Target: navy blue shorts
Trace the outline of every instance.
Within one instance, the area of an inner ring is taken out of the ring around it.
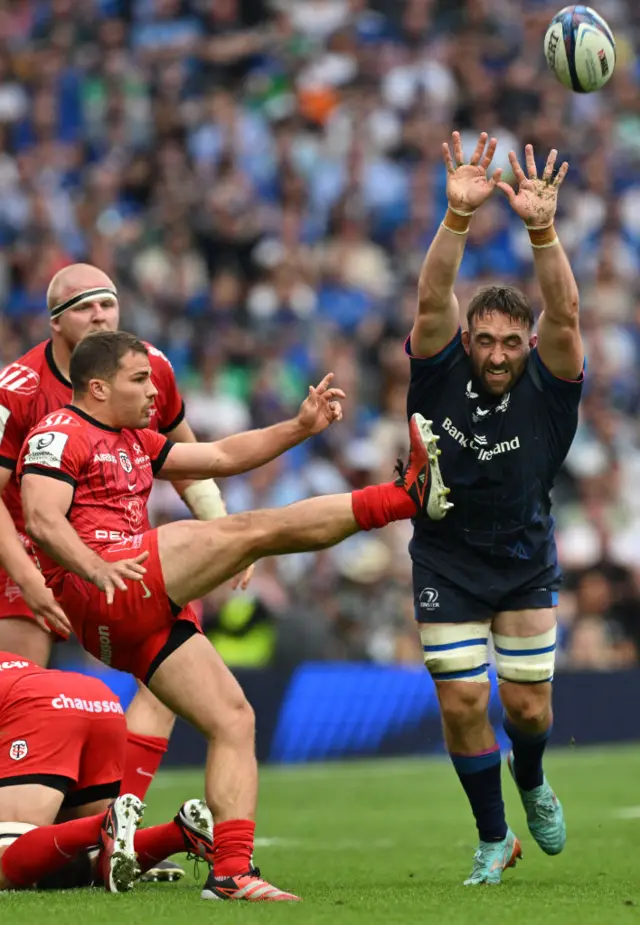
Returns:
[[[556,568],[548,569],[533,577],[522,575],[512,562],[507,560],[504,569],[499,571],[488,569],[479,574],[475,583],[457,584],[434,570],[413,561],[413,586],[415,618],[420,623],[461,623],[492,620],[498,612],[557,607],[561,578]]]

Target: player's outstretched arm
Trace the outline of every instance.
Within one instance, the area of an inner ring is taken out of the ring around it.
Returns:
[[[536,272],[543,298],[543,310],[538,323],[538,352],[545,365],[556,377],[575,380],[581,376],[584,363],[584,351],[579,325],[579,293],[571,267],[554,227],[558,191],[568,170],[568,163],[564,161],[554,178],[554,172],[557,152],[554,148],[549,154],[542,177],[538,178],[532,145],[527,145],[525,149],[526,176],[513,151],[508,155],[518,186],[517,192],[505,182],[499,184],[514,210],[525,222],[532,243]]]
[[[493,157],[497,142],[495,138],[489,139],[486,133],[481,134],[469,163],[465,165],[460,134],[454,131],[452,138],[453,158],[448,143],[442,145],[443,158],[448,172],[446,192],[449,205],[446,215],[428,251],[419,276],[417,314],[411,334],[411,353],[416,356],[430,356],[439,353],[453,337],[459,326],[459,306],[453,290],[464,251],[467,233],[473,213],[494,191],[501,174],[499,169],[487,178],[487,170]]]
[[[9,511],[0,496],[0,564],[18,586],[27,604],[37,619],[50,626],[62,635],[70,635],[71,625],[50,591],[46,586],[43,576],[26,550],[17,532]],[[0,467],[0,495],[6,486],[11,476],[11,470]]]
[[[115,589],[126,590],[124,578],[140,580],[147,571],[141,563],[148,557],[147,552],[137,557],[116,562],[106,562],[83,542],[66,517],[72,503],[74,487],[67,482],[49,476],[29,472],[24,475],[21,482],[23,507],[27,532],[41,548],[64,568],[95,584],[106,593],[108,604],[113,601]]]
[[[310,387],[308,395],[295,418],[269,427],[234,435],[213,443],[174,444],[156,477],[172,480],[179,478],[203,479],[210,477],[225,477],[240,474],[262,466],[312,436],[320,433],[336,421],[342,419],[342,409],[339,400],[346,396],[342,390],[329,387],[334,374],[330,373],[315,387]]]

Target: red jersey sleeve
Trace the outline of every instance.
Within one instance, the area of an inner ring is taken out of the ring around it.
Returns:
[[[147,428],[147,429],[136,432],[138,442],[142,446],[144,453],[149,457],[154,476],[161,470],[174,443],[165,436]]]
[[[30,397],[16,393],[0,387],[0,466],[14,470],[17,464],[24,439],[29,431],[28,416]]]
[[[155,401],[157,417],[157,429],[162,433],[170,432],[181,423],[185,415],[184,402],[178,388],[173,369],[167,358],[159,349],[147,344],[152,372],[152,380],[158,391]]]
[[[38,427],[29,434],[23,445],[18,466],[18,477],[31,473],[43,475],[65,481],[75,487],[88,458],[88,443],[81,427],[76,422],[50,429]]]

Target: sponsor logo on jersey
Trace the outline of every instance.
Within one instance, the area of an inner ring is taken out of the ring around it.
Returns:
[[[4,597],[12,603],[23,596],[19,586],[9,578],[7,578],[4,591]]]
[[[0,388],[17,394],[28,395],[35,393],[40,385],[40,376],[32,369],[19,363],[12,363],[0,371]]]
[[[77,421],[73,418],[67,415],[60,413],[54,413],[45,418],[39,426],[49,428],[55,428],[59,426],[71,426],[69,425],[78,426]]]
[[[120,703],[115,700],[88,700],[77,698],[71,698],[64,694],[60,694],[57,698],[52,699],[51,704],[55,709],[60,710],[66,709],[92,713],[112,713],[123,714],[123,709]]]
[[[109,453],[95,453],[94,456],[94,462],[105,463],[109,463],[116,464],[117,460],[115,456]]]
[[[98,626],[98,630],[100,653],[100,658],[103,663],[109,665],[111,664],[112,654],[112,647],[109,627],[105,625]]]
[[[63,451],[69,438],[67,434],[56,432],[36,435],[28,440],[29,451],[24,460],[24,465],[38,465],[53,468],[61,468]]]
[[[442,429],[460,445],[464,447],[473,450],[477,455],[479,460],[483,462],[488,461],[495,456],[520,449],[520,441],[518,435],[510,440],[502,441],[487,449],[479,444],[487,439],[475,436],[466,435],[455,426],[448,416],[442,422]]]
[[[174,369],[171,364],[167,357],[162,351],[157,348],[147,344],[148,352],[150,356],[161,358],[168,365],[170,369]]]
[[[17,660],[15,661],[6,661],[0,662],[0,671],[3,671],[17,669],[21,669],[31,667],[31,663],[28,661]]]
[[[419,604],[420,608],[432,611],[440,607],[438,600],[439,593],[435,588],[426,587],[421,592],[419,598]]]
[[[12,742],[9,749],[9,758],[15,761],[19,761],[27,757],[29,751],[27,741],[23,739],[19,739]]]
[[[118,453],[120,463],[123,469],[127,474],[131,473],[133,467],[131,462],[127,454],[124,450],[119,450]]]

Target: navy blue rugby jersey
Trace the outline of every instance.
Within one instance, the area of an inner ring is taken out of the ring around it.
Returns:
[[[409,417],[416,412],[433,421],[433,431],[440,436],[440,464],[445,484],[452,490],[449,498],[455,505],[442,521],[417,520],[410,549],[413,559],[433,566],[441,553],[450,558],[452,549],[464,554],[460,544],[484,561],[499,557],[501,567],[505,566],[504,558],[550,564],[555,560],[554,523],[551,513],[550,491],[576,432],[583,377],[574,382],[557,378],[544,365],[536,349],[531,350],[524,373],[509,393],[497,398],[482,390],[463,347],[460,329],[452,341],[437,355],[424,359],[411,357],[409,338],[405,346],[412,366],[407,406]],[[444,567],[443,574],[452,573],[452,567]]]

